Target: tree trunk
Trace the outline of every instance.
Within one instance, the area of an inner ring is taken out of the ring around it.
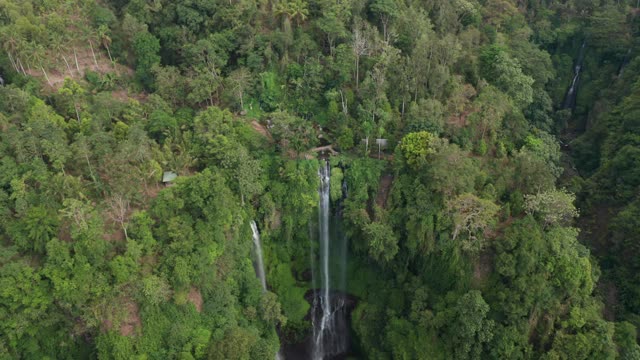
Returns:
[[[23,75],[26,75],[26,72],[22,63],[20,59],[18,57],[17,60],[19,62],[20,66],[21,70],[22,68]]]
[[[359,88],[359,55],[356,55],[356,61],[355,59],[356,69],[356,90],[360,89]]]
[[[73,73],[69,64],[65,56],[63,54],[62,56],[64,61],[67,67],[69,73],[71,77],[72,79],[73,77]]]
[[[7,53],[11,63],[16,71],[17,72],[19,73],[19,71],[18,67],[13,58],[10,52],[8,50]]]
[[[346,115],[348,114],[348,106],[346,98],[345,98],[342,90],[340,90],[341,100],[343,114]]]
[[[80,125],[81,121],[77,105],[74,102],[74,107],[76,114],[78,123],[79,123]]]
[[[50,86],[53,86],[44,68],[41,65],[41,69],[45,77],[45,78]]]
[[[105,47],[107,50],[110,61],[112,64],[113,66],[113,62],[114,63],[111,55],[109,46],[107,45],[105,45]]]
[[[96,68],[97,71],[98,69],[98,65],[96,55],[95,55],[91,40],[89,40],[90,46],[90,47],[94,61]]]
[[[95,184],[97,184],[97,180],[95,177],[94,172],[93,174],[93,169],[90,163],[89,158],[87,153],[85,153],[85,159],[89,168],[90,175]],[[88,152],[88,149],[87,150]]]
[[[81,77],[81,72],[78,61],[77,56],[77,54],[75,48],[74,49],[74,55],[76,67],[79,74]]]

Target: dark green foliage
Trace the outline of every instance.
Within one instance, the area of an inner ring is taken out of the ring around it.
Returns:
[[[159,64],[160,60],[159,52],[160,48],[159,40],[154,36],[147,32],[142,32],[134,36],[133,48],[136,58],[136,75],[141,84],[147,88],[151,87],[154,81],[152,71],[153,66]]]
[[[640,91],[636,3],[606,1],[518,2],[514,0],[396,1],[173,1],[119,0],[70,2],[25,0],[0,2],[0,66],[5,85],[0,88],[0,358],[209,359],[273,359],[279,345],[303,342],[310,334],[308,291],[313,288],[310,263],[317,255],[318,169],[330,153],[331,212],[349,242],[345,291],[358,299],[351,317],[353,355],[363,359],[638,359],[637,328],[640,324],[640,197]],[[261,235],[268,288],[263,292],[253,267],[251,220],[256,220]],[[575,106],[562,106],[578,64],[580,68]],[[179,175],[170,185],[160,183],[167,170]]]

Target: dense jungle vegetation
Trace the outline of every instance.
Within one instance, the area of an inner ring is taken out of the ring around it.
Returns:
[[[0,161],[0,359],[273,359],[281,345],[300,343],[309,333],[309,261],[317,217],[320,160],[313,148],[331,145],[331,201],[342,208],[343,231],[349,239],[348,292],[358,301],[350,317],[354,359],[640,359],[637,330],[640,321],[640,6],[628,0],[0,0]],[[256,221],[262,234],[268,291],[263,292],[253,267],[251,219]],[[164,172],[179,174],[170,187],[162,184]],[[344,181],[349,194],[341,200],[340,184]],[[378,149],[378,138],[387,139],[387,147]]]

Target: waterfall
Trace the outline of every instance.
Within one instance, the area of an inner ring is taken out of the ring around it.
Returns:
[[[261,283],[264,292],[267,289],[266,284],[266,280],[264,266],[262,250],[260,235],[255,221],[252,220],[250,223],[253,235],[253,241],[255,249],[256,257],[256,271]]]
[[[344,352],[347,347],[347,333],[343,298],[332,293],[330,269],[337,269],[342,283],[346,272],[346,251],[340,251],[344,247],[340,244],[333,249],[336,257],[332,259],[332,246],[330,207],[330,167],[328,161],[319,169],[320,185],[319,193],[320,197],[318,216],[320,258],[319,263],[320,288],[314,294],[312,322],[313,320],[312,356],[313,360],[321,360]]]
[[[251,227],[254,246],[256,255],[256,259],[255,266],[257,275],[261,283],[263,291],[264,293],[267,289],[266,284],[266,278],[265,274],[263,257],[261,241],[260,234],[256,223],[252,220],[250,223]],[[275,356],[275,360],[283,360],[284,358],[279,350]]]
[[[565,96],[565,98],[562,109],[574,108],[576,103],[577,92],[577,88],[581,71],[582,69],[584,58],[586,42],[583,41],[579,53],[578,57],[574,66],[574,76],[572,80],[571,84]]]

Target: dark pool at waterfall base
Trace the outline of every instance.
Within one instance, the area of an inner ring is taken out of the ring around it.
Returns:
[[[326,343],[324,347],[328,353],[321,358],[324,360],[334,360],[357,359],[358,357],[352,342],[351,330],[350,326],[351,322],[351,313],[357,304],[357,298],[349,294],[333,290],[330,294],[332,308],[337,309],[332,317],[333,324],[331,337],[325,337],[329,343]],[[311,331],[302,342],[293,344],[284,344],[282,348],[281,354],[285,360],[307,360],[314,359],[314,350],[315,346],[313,333]],[[323,311],[318,307],[314,307],[313,304],[321,292],[319,288],[315,290],[310,290],[305,294],[305,298],[312,306],[306,318],[310,320],[315,316],[319,318],[321,314],[314,314],[313,312]],[[337,352],[333,353],[332,349]]]

